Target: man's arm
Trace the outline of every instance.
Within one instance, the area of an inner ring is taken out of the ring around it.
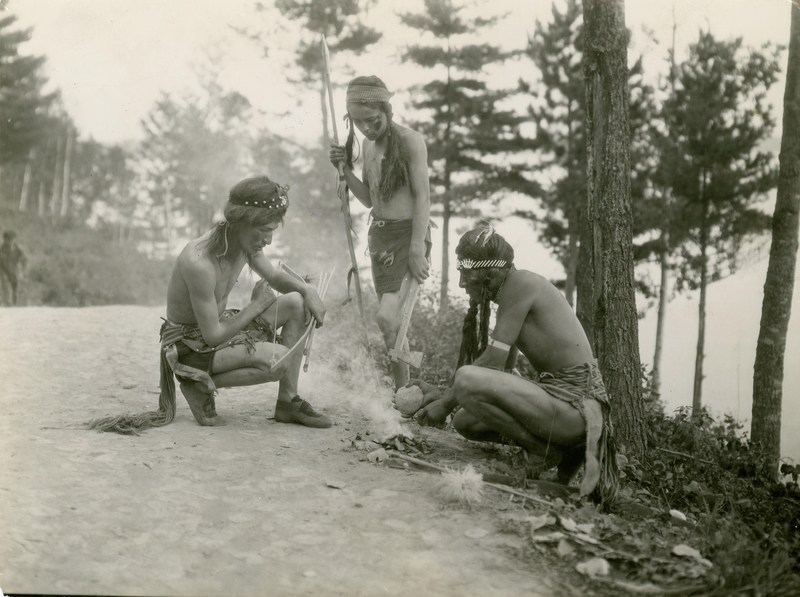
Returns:
[[[220,321],[217,301],[215,296],[216,276],[213,265],[208,261],[198,259],[177,264],[188,287],[193,312],[202,333],[205,343],[210,346],[218,346],[233,337],[257,316],[266,309],[269,297],[262,295],[248,305],[233,317]]]
[[[261,278],[265,280],[274,288],[281,293],[298,292],[304,297],[305,315],[305,324],[309,322],[310,315],[317,320],[316,328],[322,326],[326,309],[316,290],[311,286],[300,280],[288,274],[273,267],[271,263],[262,252],[251,256],[250,266]]]
[[[489,346],[475,361],[472,365],[505,371],[510,362],[516,363],[516,349],[515,345],[521,331],[524,321],[532,306],[535,292],[534,282],[522,273],[513,270],[508,275],[502,290],[502,299],[498,305],[496,323]]]
[[[414,203],[412,221],[412,235],[409,254],[409,268],[413,276],[421,283],[425,280],[424,272],[428,269],[425,240],[429,223],[430,205],[430,195],[427,156],[427,149],[422,136],[417,133],[413,133],[402,138],[406,145],[409,156],[410,191]]]

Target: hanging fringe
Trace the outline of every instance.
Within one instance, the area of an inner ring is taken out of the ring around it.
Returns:
[[[160,362],[160,386],[159,407],[157,411],[152,411],[134,415],[124,415],[95,419],[88,424],[88,428],[101,431],[113,432],[125,435],[139,435],[139,431],[152,427],[159,427],[167,425],[174,419],[176,410],[175,383],[172,370],[167,360],[166,353],[162,348]]]

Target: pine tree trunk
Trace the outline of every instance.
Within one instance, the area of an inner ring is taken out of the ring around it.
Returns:
[[[592,308],[594,332],[594,348],[612,404],[612,415],[618,441],[627,453],[641,458],[645,451],[644,407],[641,389],[641,364],[638,345],[638,321],[635,303],[632,240],[632,220],[630,186],[630,152],[627,52],[627,31],[625,25],[624,4],[623,0],[583,0],[586,28],[586,50],[584,55],[587,107],[586,115],[588,192],[586,213],[588,238],[581,238],[581,246],[592,253],[593,279]]]
[[[580,246],[578,243],[580,232],[576,230],[569,234],[569,251],[567,254],[567,265],[566,270],[567,278],[564,282],[564,294],[570,307],[575,307],[575,288],[578,271],[578,262],[580,258]],[[576,224],[575,228],[579,228]]]
[[[45,212],[45,190],[44,183],[40,181],[38,192],[38,215],[40,218],[44,218]]]
[[[60,192],[59,179],[59,164],[63,158],[63,145],[61,136],[59,135],[56,143],[57,147],[55,164],[53,178],[52,192],[50,206],[50,215],[52,223],[55,224],[57,211],[57,204]]]
[[[451,217],[450,195],[449,190],[446,188],[443,198],[443,213],[442,236],[442,276],[440,292],[440,313],[445,314],[449,307],[449,295],[448,291],[449,279],[449,225]],[[445,186],[449,188],[449,183]]]
[[[70,197],[69,198],[70,188],[70,174],[71,160],[75,133],[71,128],[68,132],[66,151],[64,162],[62,182],[62,190],[60,216],[63,220],[68,214]]]
[[[800,204],[800,7],[791,7],[791,30],[784,102],[783,129],[780,156],[780,168],[776,206],[774,211],[769,265],[765,282],[761,321],[754,369],[751,437],[754,444],[759,444],[773,465],[773,478],[777,480],[777,470],[780,457],[780,440],[782,389],[784,373],[784,356],[787,332],[790,318],[797,257]]]
[[[708,215],[708,207],[705,195],[706,173],[701,171],[701,196],[702,210],[700,237],[701,258],[700,271],[700,287],[698,333],[694,379],[692,412],[693,416],[699,415],[702,404],[703,365],[704,361],[705,317],[707,282],[707,263],[708,225],[707,221]]]
[[[19,205],[19,211],[26,211],[32,170],[32,166],[35,156],[35,149],[31,147],[29,154],[24,173]]]
[[[168,190],[165,194],[165,226],[166,246],[167,258],[170,258],[172,256],[171,247],[171,198],[170,193]]]
[[[651,391],[653,398],[658,399],[660,394],[661,363],[662,355],[665,317],[668,293],[668,282],[670,265],[669,254],[669,231],[665,228],[662,232],[662,240],[663,246],[660,256],[660,282],[655,345],[653,364]]]

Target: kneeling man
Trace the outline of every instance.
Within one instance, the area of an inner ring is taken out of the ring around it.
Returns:
[[[422,425],[443,426],[448,415],[459,406],[452,420],[454,428],[467,439],[520,445],[528,460],[537,473],[559,464],[559,482],[568,483],[585,461],[585,472],[580,492],[601,501],[613,500],[618,478],[609,414],[609,401],[588,340],[577,318],[561,292],[546,279],[532,272],[514,268],[514,249],[490,227],[481,226],[463,235],[456,249],[461,286],[470,297],[470,306],[464,322],[462,344],[453,386],[442,395],[437,388],[416,380],[411,382],[422,387],[425,397],[417,421]],[[525,355],[538,374],[537,380],[527,380],[513,373],[519,351]],[[488,334],[491,301],[497,304],[496,324],[491,339]]]
[[[161,329],[161,392],[158,411],[131,416],[113,417],[92,421],[90,428],[134,434],[138,429],[169,424],[175,415],[175,376],[197,422],[204,426],[222,425],[226,422],[215,412],[215,389],[280,381],[275,413],[275,421],[321,428],[330,427],[332,423],[298,396],[297,390],[302,351],[297,351],[286,359],[280,360],[302,336],[311,316],[321,327],[326,309],[314,288],[273,267],[262,251],[271,243],[274,231],[282,222],[288,207],[288,189],[261,175],[242,180],[231,189],[224,210],[224,220],[201,237],[189,242],[179,255],[168,286],[166,319]],[[250,303],[240,310],[226,310],[228,296],[246,264],[262,278],[255,290]],[[265,283],[284,294],[277,298]],[[280,330],[280,344],[276,343],[276,330]]]

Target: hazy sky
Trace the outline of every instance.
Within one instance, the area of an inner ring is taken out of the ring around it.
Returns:
[[[254,106],[273,114],[269,126],[274,132],[292,136],[310,144],[320,137],[319,99],[311,90],[299,95],[280,68],[294,41],[291,33],[279,34],[276,41],[288,49],[264,59],[254,45],[235,34],[230,26],[258,25],[260,19],[253,11],[254,2],[228,2],[205,0],[5,0],[24,26],[34,26],[33,39],[22,48],[25,53],[47,55],[46,75],[62,92],[64,104],[81,132],[105,143],[141,138],[140,123],[162,91],[184,92],[194,79],[192,68],[210,50],[223,54],[222,83],[244,93]],[[645,55],[650,73],[662,67],[670,43],[674,9],[677,23],[678,58],[701,29],[710,29],[718,39],[742,36],[746,45],[757,47],[768,41],[788,45],[791,0],[639,0],[626,1],[626,21],[634,36],[630,56]],[[716,413],[727,412],[749,420],[752,388],[752,371],[766,261],[747,262],[737,276],[712,285],[709,291],[705,397]],[[385,34],[372,53],[354,63],[357,72],[379,74],[395,92],[417,82],[420,72],[398,62],[402,48],[419,41],[417,36],[397,25],[396,11],[418,11],[422,0],[379,0],[367,18]],[[692,370],[697,332],[697,297],[690,295],[671,302],[668,316],[664,363],[664,395],[670,407],[691,403]],[[549,20],[551,0],[476,0],[474,14],[510,13],[488,36],[509,48],[523,48],[536,20]],[[790,364],[800,362],[800,298],[796,290],[789,340],[784,396],[783,452],[800,460],[800,439],[786,423],[800,418],[800,369]],[[533,238],[528,227],[504,221],[501,230],[517,248],[519,264],[555,278],[557,265]],[[652,311],[640,324],[643,361],[650,363],[655,323]],[[783,77],[769,95],[777,118],[779,139]],[[521,62],[507,64],[500,76],[513,81],[530,67]],[[333,55],[334,77],[342,84],[349,78]],[[402,121],[402,104],[394,106]],[[343,108],[343,95],[339,91],[338,107]],[[786,52],[781,61],[785,71]]]
[[[209,48],[224,51],[223,82],[242,91],[254,105],[271,112],[290,112],[286,117],[272,119],[273,131],[292,134],[312,142],[319,134],[317,97],[310,93],[298,107],[298,96],[280,70],[281,54],[264,59],[256,47],[233,32],[231,26],[257,25],[259,20],[250,1],[225,2],[206,0],[5,0],[9,7],[19,18],[22,26],[34,26],[33,39],[23,47],[25,52],[47,56],[46,73],[51,82],[62,90],[65,105],[81,131],[107,143],[140,137],[140,123],[161,91],[183,91],[193,79],[192,68]],[[788,43],[790,0],[674,0],[677,25],[677,47],[679,52],[697,37],[698,28],[710,28],[719,39],[742,35],[748,45],[758,46],[767,41]],[[370,55],[356,62],[358,71],[379,73],[394,91],[416,82],[418,71],[399,65],[399,51],[419,39],[411,32],[397,25],[396,11],[417,11],[422,0],[379,0],[367,18],[385,34]],[[635,35],[631,55],[644,54],[654,68],[659,68],[671,39],[673,3],[650,0],[629,0],[626,4],[626,23]],[[523,48],[536,20],[549,20],[551,5],[550,0],[476,0],[473,14],[509,14],[489,35],[491,40],[512,48]],[[513,82],[528,64],[515,62],[503,68],[506,76]],[[773,101],[780,108],[782,84],[774,86]],[[283,38],[288,46],[294,41],[288,34]],[[658,46],[644,30],[651,30]]]

